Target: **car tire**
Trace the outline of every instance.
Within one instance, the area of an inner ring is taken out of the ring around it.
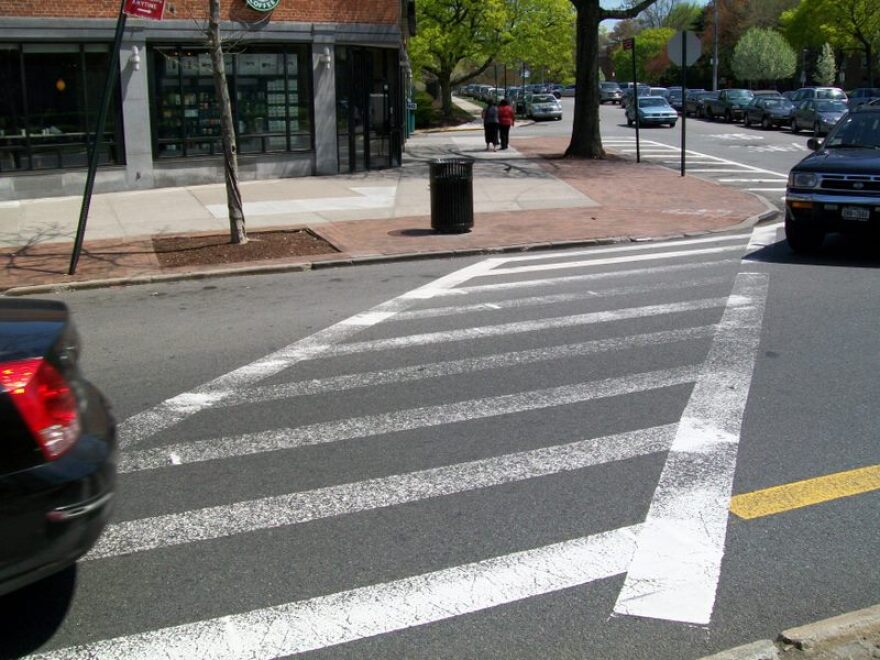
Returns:
[[[627,126],[633,126],[634,120],[628,117],[627,118]]]
[[[821,130],[819,125],[818,122],[814,124],[813,130],[814,136],[818,137],[820,134],[820,130]]]
[[[743,119],[743,123],[744,127],[749,127],[751,126],[751,122],[749,118],[748,114],[745,114]]]
[[[788,212],[785,219],[785,234],[787,242],[791,250],[795,253],[813,253],[818,251],[824,241],[824,232],[820,229],[800,225],[792,221]]]
[[[762,120],[761,125],[763,129],[768,130],[772,127],[771,126],[769,119],[765,116]]]
[[[707,120],[712,121],[714,120],[714,114],[711,108],[706,108],[704,112],[704,115]]]
[[[791,132],[795,134],[799,133],[799,128],[795,119],[792,119],[791,124]]]
[[[724,115],[724,119],[727,123],[731,123],[733,122],[733,118],[731,112],[727,110]]]

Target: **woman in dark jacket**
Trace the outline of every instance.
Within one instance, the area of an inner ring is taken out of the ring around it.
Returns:
[[[492,151],[495,151],[498,141],[498,135],[499,121],[498,108],[491,99],[482,113],[484,127],[486,146],[487,152],[491,144]]]
[[[508,100],[506,98],[501,100],[498,110],[498,119],[500,136],[501,150],[505,150],[508,148],[510,128],[515,124],[515,114],[513,109]]]

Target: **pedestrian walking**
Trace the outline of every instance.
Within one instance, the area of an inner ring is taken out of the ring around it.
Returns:
[[[482,113],[484,128],[486,147],[487,152],[491,147],[491,151],[495,151],[498,143],[498,137],[499,121],[498,108],[491,99]]]
[[[498,110],[498,118],[500,138],[501,150],[508,149],[510,129],[515,123],[515,115],[514,110],[507,98],[503,98],[500,103]]]

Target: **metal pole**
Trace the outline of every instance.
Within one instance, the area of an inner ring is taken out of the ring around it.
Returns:
[[[683,30],[681,33],[682,39],[681,50],[682,72],[682,117],[681,140],[681,176],[685,177],[686,157],[686,113],[685,100],[687,88],[686,80],[687,60],[687,42],[686,37],[687,33]]]
[[[713,50],[713,91],[718,91],[718,28],[719,24],[718,7],[719,0],[713,0],[714,13]]]
[[[109,69],[106,80],[94,135],[89,154],[88,170],[84,193],[74,246],[68,272],[69,276],[75,274],[77,263],[81,252],[100,151],[100,145],[103,135],[110,103],[118,73],[119,65],[119,53],[127,16],[124,12],[125,1],[121,0],[113,46],[110,55]]]
[[[633,91],[634,107],[635,121],[637,157],[637,163],[640,163],[640,131],[638,91],[637,71],[636,60],[636,40],[634,36],[632,39],[632,55],[633,77]]]

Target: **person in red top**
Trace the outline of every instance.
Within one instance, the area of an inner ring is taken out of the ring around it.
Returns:
[[[510,128],[515,124],[515,116],[514,109],[506,98],[500,101],[498,109],[498,118],[501,147],[501,151],[508,148]]]

